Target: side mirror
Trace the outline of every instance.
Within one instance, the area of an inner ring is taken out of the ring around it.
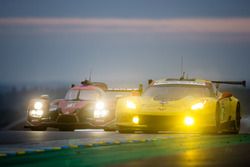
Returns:
[[[221,98],[220,99],[228,98],[232,97],[232,93],[228,92],[223,92]]]

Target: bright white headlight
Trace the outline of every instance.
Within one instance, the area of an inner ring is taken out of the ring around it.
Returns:
[[[138,116],[134,116],[132,119],[132,122],[136,124],[140,123],[139,122],[139,117]]]
[[[126,104],[128,108],[132,109],[136,109],[136,104],[135,103],[131,101],[127,101],[127,104]]]
[[[193,105],[192,105],[191,109],[194,110],[202,109],[204,107],[204,103],[200,102],[198,103],[197,103]]]
[[[103,110],[105,106],[104,102],[100,101],[98,101],[95,106],[96,109],[99,110]]]
[[[107,110],[95,110],[94,113],[94,118],[103,118],[107,116],[109,111]]]
[[[39,110],[41,110],[43,106],[43,103],[38,101],[34,103],[34,109]]]
[[[31,117],[39,118],[43,116],[44,113],[43,110],[31,110],[29,113]]]
[[[193,117],[187,116],[186,118],[185,116],[184,122],[186,126],[192,126],[194,123],[195,122]]]

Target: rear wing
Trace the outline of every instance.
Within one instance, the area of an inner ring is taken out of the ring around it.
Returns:
[[[141,95],[143,91],[143,85],[141,84],[140,83],[138,88],[109,88],[104,91],[109,92],[132,92],[130,93],[134,92],[137,92]]]
[[[244,80],[242,81],[211,81],[212,83],[219,84],[225,84],[238,85],[243,85],[241,86],[246,87],[246,81]]]

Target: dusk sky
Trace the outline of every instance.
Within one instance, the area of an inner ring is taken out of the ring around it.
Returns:
[[[104,81],[116,86],[126,86],[144,82],[148,79],[159,79],[165,77],[179,77],[181,60],[182,55],[184,60],[184,69],[190,77],[195,77],[214,80],[250,80],[250,0],[243,0],[165,0],[36,0],[0,0],[0,82],[9,84],[18,83],[22,84],[54,82],[77,82],[89,76],[91,70],[95,81]]]

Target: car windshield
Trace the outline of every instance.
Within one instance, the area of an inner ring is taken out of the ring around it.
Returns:
[[[96,100],[101,97],[101,93],[99,91],[95,90],[81,90],[79,94],[79,99],[82,100]]]
[[[100,92],[96,90],[69,90],[66,95],[65,98],[67,100],[96,100],[101,97],[101,92]]]
[[[177,100],[188,96],[197,97],[209,97],[213,96],[212,90],[208,87],[206,86],[188,85],[156,85],[158,86],[153,86],[146,89],[142,96],[147,97],[151,97],[155,99],[153,100],[169,100],[169,101],[173,100]]]
[[[78,95],[79,91],[80,90],[69,90],[66,95],[65,98],[67,100],[77,100]]]

